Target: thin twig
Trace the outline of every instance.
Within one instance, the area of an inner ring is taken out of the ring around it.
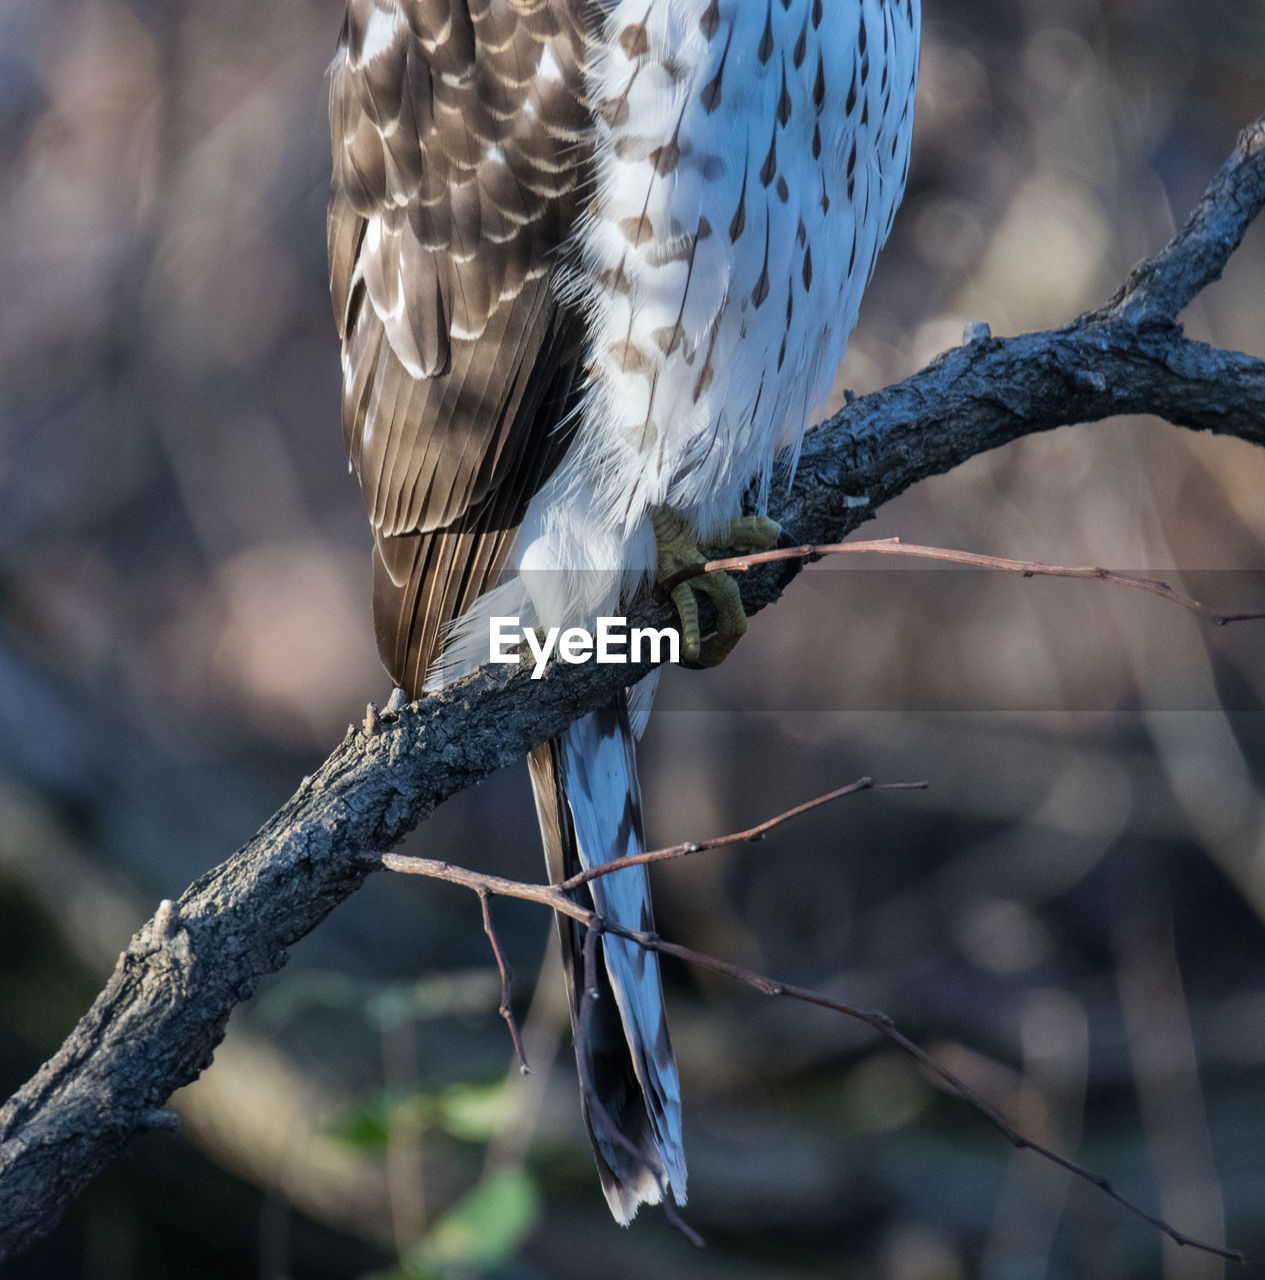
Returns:
[[[627,867],[675,859],[697,853],[730,847],[738,844],[759,842],[768,831],[796,817],[843,797],[867,790],[925,790],[930,785],[926,782],[875,783],[868,776],[796,806],[747,830],[699,842],[689,842],[632,855],[628,855],[582,870],[566,880],[558,882],[556,888],[568,893],[590,881]]]
[[[717,559],[685,567],[661,584],[661,590],[668,592],[679,583],[706,573],[744,571],[758,565],[796,559],[815,559],[833,555],[866,554],[894,555],[956,563],[974,567],[1020,574],[1025,577],[1044,576],[1104,581],[1144,591],[1174,603],[1216,626],[1237,622],[1265,620],[1265,611],[1224,613],[1176,590],[1164,581],[1092,566],[1061,566],[952,549],[904,543],[896,537],[887,539],[798,546]]]
[[[667,1195],[660,1203],[667,1221],[697,1247],[706,1248],[706,1240],[682,1218],[673,1198]]]
[[[508,964],[491,919],[489,891],[478,891],[481,906],[484,930],[488,938],[496,960],[501,981],[501,999],[498,1012],[507,1024],[519,1062],[521,1072],[526,1075],[531,1073],[520,1032],[512,1010],[511,998],[512,972]]]
[[[571,881],[549,886],[515,881],[424,858],[386,854],[380,859],[387,869],[408,874],[418,874],[471,888],[482,897],[493,893],[539,903],[580,922],[588,931],[584,944],[585,972],[576,1035],[582,1041],[592,1017],[592,954],[598,932],[609,932],[646,948],[719,973],[771,996],[780,996],[821,1007],[860,1021],[895,1044],[972,1106],[1017,1150],[1030,1150],[1091,1185],[1177,1244],[1242,1264],[1247,1260],[1242,1253],[1193,1238],[1137,1205],[1117,1191],[1109,1179],[1022,1135],[997,1109],[961,1079],[898,1030],[889,1014],[849,1004],[815,990],[774,979],[705,953],[663,939],[654,933],[629,929],[577,903],[566,893]],[[839,795],[864,789],[852,784],[770,820],[782,821]],[[720,846],[713,841],[656,852],[675,857]],[[600,1107],[583,1055],[578,1055],[586,1095]],[[601,1113],[611,1132],[639,1158],[645,1157],[611,1124],[609,1114]],[[737,844],[748,832],[721,839]]]

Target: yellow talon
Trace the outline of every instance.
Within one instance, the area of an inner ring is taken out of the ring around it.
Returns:
[[[773,549],[781,533],[781,525],[766,516],[748,515],[736,518],[730,523],[725,536],[714,545],[742,555]]]
[[[747,629],[747,619],[736,582],[728,573],[717,571],[688,579],[672,588],[671,597],[680,617],[682,638],[682,659],[710,666],[717,665],[731,652]],[[707,558],[700,549],[698,533],[684,520],[668,508],[662,507],[651,513],[657,545],[657,579],[663,582],[689,566],[706,563]],[[763,516],[745,516],[734,520],[723,535],[706,544],[745,554],[774,546],[781,531],[777,523]],[[717,613],[716,633],[704,643],[700,634],[697,594],[701,591],[712,599]]]

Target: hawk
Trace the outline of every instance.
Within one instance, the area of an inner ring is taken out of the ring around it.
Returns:
[[[344,436],[372,523],[375,635],[393,681],[413,698],[486,660],[490,617],[518,615],[525,625],[568,626],[616,613],[642,584],[701,558],[698,547],[767,544],[778,530],[764,518],[775,456],[797,448],[812,412],[826,397],[907,178],[920,30],[919,0],[350,0],[331,76],[333,177],[328,229],[331,293],[342,343]],[[577,926],[559,919],[574,1024],[581,981],[597,988],[592,1017],[577,1041],[583,1107],[605,1197],[623,1224],[643,1202],[686,1199],[680,1096],[655,954],[604,934],[601,973],[584,976]],[[528,760],[550,877],[644,848],[634,749],[653,695],[653,677],[535,749]],[[721,658],[746,626],[735,585],[723,575],[707,575],[676,591],[686,657]],[[591,882],[595,909],[630,928],[653,928],[646,869],[636,866]],[[700,639],[695,589],[716,599],[719,634]]]

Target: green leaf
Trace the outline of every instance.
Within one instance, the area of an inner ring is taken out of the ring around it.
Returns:
[[[415,1132],[421,1132],[435,1122],[440,1113],[439,1099],[421,1092],[387,1089],[358,1100],[329,1131],[329,1137],[359,1149],[368,1150],[381,1148],[386,1145],[391,1124],[407,1118]]]
[[[485,1177],[435,1225],[426,1239],[410,1252],[405,1262],[406,1270],[426,1275],[438,1270],[444,1274],[493,1266],[509,1258],[537,1222],[539,1211],[538,1196],[533,1182],[523,1169],[499,1169]]]
[[[486,1142],[505,1127],[513,1112],[512,1097],[503,1080],[488,1084],[456,1084],[446,1089],[438,1099],[439,1121],[443,1128],[454,1137],[471,1142]]]

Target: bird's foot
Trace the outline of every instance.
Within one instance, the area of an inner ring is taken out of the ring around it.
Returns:
[[[688,578],[672,587],[670,594],[681,621],[682,659],[708,666],[718,665],[733,649],[747,630],[747,617],[736,582],[727,572],[717,571]],[[701,551],[698,532],[671,509],[662,506],[651,513],[657,548],[657,581],[663,583],[690,566],[705,564],[708,558]],[[764,516],[745,516],[734,519],[724,533],[705,544],[743,555],[774,547],[781,531],[778,523]],[[697,598],[699,591],[712,599],[717,613],[716,634],[701,639]]]

